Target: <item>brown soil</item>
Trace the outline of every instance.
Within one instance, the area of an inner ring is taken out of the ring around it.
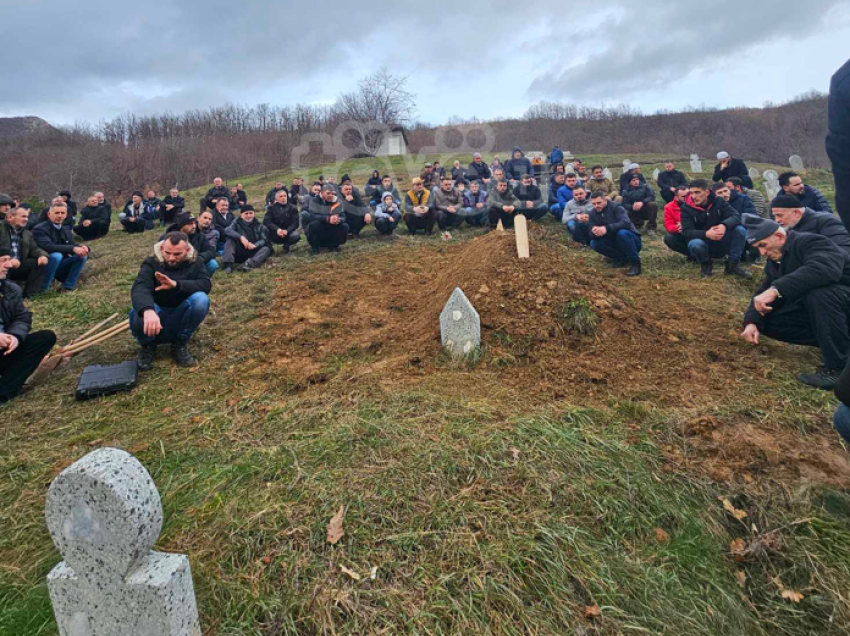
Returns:
[[[710,285],[692,279],[626,278],[623,270],[607,268],[596,253],[538,240],[540,229],[532,229],[532,258],[517,259],[513,233],[492,232],[464,243],[448,245],[439,250],[413,245],[404,237],[384,249],[343,260],[343,266],[326,261],[299,272],[298,278],[281,279],[275,300],[264,318],[262,350],[277,372],[303,388],[328,382],[343,372],[346,382],[387,388],[423,384],[440,387],[449,395],[469,395],[469,382],[495,400],[504,395],[527,410],[559,399],[576,406],[603,406],[612,399],[638,399],[691,414],[726,404],[740,384],[756,384],[765,373],[765,361],[791,361],[793,349],[773,345],[751,348],[738,341],[742,308],[739,300],[726,298],[722,285]],[[772,463],[780,468],[796,461],[796,474],[821,480],[848,482],[850,467],[836,441],[811,435],[802,442],[799,432],[768,427],[762,435],[759,424],[716,421],[710,431],[681,430],[683,440],[703,458],[713,457],[705,467],[715,477],[725,479]],[[455,287],[461,288],[481,315],[484,355],[473,372],[447,361],[440,348],[439,313]],[[595,336],[576,333],[562,318],[565,304],[585,299],[593,306],[599,322]]]

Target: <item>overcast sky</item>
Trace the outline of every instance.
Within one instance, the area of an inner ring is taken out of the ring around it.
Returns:
[[[702,105],[722,107],[780,102],[812,89],[827,92],[831,74],[850,57],[850,4],[845,0],[662,0],[582,2],[577,5],[557,0],[524,3],[501,1],[447,5],[399,0],[384,7],[331,0],[294,5],[268,0],[180,0],[140,0],[131,4],[109,0],[0,0],[0,24],[4,25],[4,50],[0,76],[6,90],[0,94],[0,116],[37,115],[56,125],[109,118],[121,113],[175,112],[231,102],[246,104],[330,103],[339,92],[354,89],[358,79],[384,64],[393,74],[408,75],[422,121],[438,124],[453,116],[486,118],[520,116],[528,106],[543,99],[594,105],[627,103],[648,112]]]

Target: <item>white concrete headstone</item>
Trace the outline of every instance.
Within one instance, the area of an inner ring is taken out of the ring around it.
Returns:
[[[443,347],[454,357],[462,357],[480,345],[481,340],[480,329],[480,318],[478,313],[460,288],[456,288],[440,314],[441,339]]]
[[[753,168],[755,167],[750,167],[748,171],[750,178],[754,181],[760,177],[761,176],[758,170],[759,169]]]
[[[773,199],[782,191],[778,181],[779,174],[774,169],[770,169],[763,172],[764,186],[769,200]]]
[[[802,158],[798,155],[794,154],[789,159],[789,163],[792,170],[796,172],[800,172],[804,171],[804,164]]]
[[[612,179],[613,175],[613,174],[609,168],[605,167],[603,171],[603,177],[607,179]]]
[[[63,559],[47,576],[48,586],[60,636],[201,636],[189,561],[185,555],[151,552],[162,528],[163,514],[160,496],[152,479],[140,462],[124,450],[105,448],[92,452],[62,471],[49,488],[46,506],[46,521],[51,536]]]
[[[660,174],[660,170],[657,168],[653,171],[652,175],[652,179],[657,182]]]
[[[697,154],[690,154],[690,169],[691,173],[702,173],[702,163]]]

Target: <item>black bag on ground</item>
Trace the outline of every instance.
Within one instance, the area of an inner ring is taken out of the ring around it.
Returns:
[[[80,378],[75,394],[76,400],[85,400],[122,391],[129,391],[138,384],[138,363],[134,361],[126,361],[120,364],[108,366],[94,365],[85,368]]]

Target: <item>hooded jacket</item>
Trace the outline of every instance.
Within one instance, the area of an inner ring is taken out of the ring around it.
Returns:
[[[829,239],[841,249],[850,254],[850,235],[840,219],[830,213],[820,212],[806,208],[801,219],[795,227],[791,228],[791,232],[804,232],[821,235]]]
[[[512,156],[505,164],[504,170],[506,178],[513,180],[520,180],[523,174],[534,174],[531,162],[525,155],[519,147],[515,147],[513,151]],[[515,159],[513,155],[520,152],[520,157]]]
[[[290,237],[294,232],[298,230],[299,222],[299,215],[297,207],[289,201],[284,205],[276,202],[269,208],[264,217],[263,223],[268,230],[270,236],[277,236],[278,230],[285,230]]]
[[[557,145],[555,146],[550,154],[547,161],[551,164],[559,164],[563,162],[564,158],[564,154]]]
[[[721,169],[721,162],[716,164],[713,175],[713,181],[717,182],[726,181],[732,177],[737,177],[741,179],[743,187],[749,188],[753,188],[753,182],[749,175],[748,169],[744,161],[736,158],[731,158],[729,165]]]
[[[737,214],[727,202],[710,192],[706,206],[698,206],[689,194],[684,203],[680,205],[681,211],[682,234],[688,241],[696,239],[706,240],[706,231],[712,227],[723,223],[729,231],[741,224],[741,220]]]
[[[589,221],[592,227],[605,227],[608,235],[612,238],[621,230],[629,230],[637,235],[637,230],[629,217],[627,212],[622,205],[613,201],[608,201],[606,207],[602,212],[597,212],[594,208],[589,214]]]
[[[71,227],[64,225],[58,230],[50,220],[37,225],[33,230],[33,236],[38,247],[48,253],[60,253],[66,256],[73,256],[73,250],[78,245],[74,242]]]
[[[131,290],[131,298],[133,309],[140,315],[148,309],[153,309],[155,304],[161,307],[173,308],[178,306],[194,293],[199,292],[209,295],[211,288],[211,280],[203,262],[198,256],[193,246],[189,245],[187,257],[175,267],[171,267],[166,264],[162,252],[163,241],[154,244],[154,254],[144,260]],[[155,291],[159,284],[155,277],[156,272],[161,273],[178,283],[175,289]]]
[[[255,245],[255,248],[260,248],[268,246],[269,240],[268,228],[264,225],[255,217],[249,222],[240,217],[235,220],[225,231],[225,236],[229,239],[236,241],[240,241],[243,237]]]
[[[389,219],[396,222],[400,220],[402,215],[398,203],[393,199],[391,204],[388,207],[386,201],[382,201],[375,209],[375,215],[376,219]]]
[[[3,279],[0,283],[0,332],[14,336],[18,339],[19,345],[24,342],[31,329],[32,323],[32,314],[25,306],[21,289],[13,282]]]
[[[812,186],[804,185],[804,191],[802,195],[794,195],[789,192],[781,192],[780,195],[791,195],[796,197],[801,203],[801,207],[805,207],[815,211],[833,214],[833,210],[828,202],[821,192]],[[773,202],[770,203],[772,208]]]
[[[379,186],[381,186],[381,178],[380,174],[378,170],[374,170],[371,177],[368,180],[364,187],[364,195],[371,198],[374,193]]]

